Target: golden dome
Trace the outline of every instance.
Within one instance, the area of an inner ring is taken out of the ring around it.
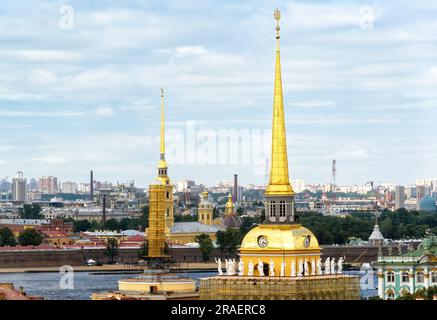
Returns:
[[[241,248],[241,252],[254,251],[260,252],[261,251],[320,251],[319,243],[315,235],[308,229],[298,224],[265,224],[256,227],[247,233],[242,242]]]

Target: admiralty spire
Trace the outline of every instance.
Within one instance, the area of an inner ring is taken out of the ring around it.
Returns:
[[[280,27],[279,23],[281,16],[280,12],[277,8],[274,13],[274,17],[276,21],[276,55],[275,72],[274,93],[273,112],[271,165],[269,179],[269,183],[266,189],[265,197],[266,209],[266,221],[273,222],[292,222],[294,218],[294,192],[291,186],[289,177],[288,166],[287,148],[285,122],[281,72],[280,49]]]

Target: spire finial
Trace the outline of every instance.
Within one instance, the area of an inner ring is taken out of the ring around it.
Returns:
[[[280,37],[280,29],[279,22],[281,18],[281,13],[279,9],[276,9],[274,12],[274,19],[275,19],[277,23],[276,28],[276,38],[279,39]]]
[[[161,90],[161,129],[160,144],[160,148],[161,160],[163,160],[166,158],[163,158],[165,154],[165,139],[164,134],[165,136],[164,121],[164,91],[162,87]]]

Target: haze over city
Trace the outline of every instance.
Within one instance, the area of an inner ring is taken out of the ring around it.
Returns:
[[[372,179],[408,185],[418,178],[436,178],[437,147],[434,127],[437,77],[435,19],[437,5],[426,1],[389,1],[370,4],[365,1],[333,1],[327,4],[322,1],[242,1],[237,4],[230,1],[183,1],[152,1],[108,2],[97,7],[95,1],[69,1],[74,13],[74,28],[62,28],[62,1],[17,2],[4,0],[0,9],[0,125],[2,129],[2,141],[0,145],[0,176],[14,176],[16,171],[22,170],[26,177],[56,176],[62,181],[88,181],[88,171],[93,168],[99,180],[118,181],[135,180],[137,185],[145,186],[153,180],[159,149],[160,86],[165,88],[167,131],[180,130],[187,140],[187,121],[194,121],[197,130],[209,129],[216,133],[221,129],[269,131],[271,125],[274,55],[271,33],[271,7],[281,7],[285,22],[282,27],[282,49],[284,96],[291,177],[311,183],[331,182],[331,160],[337,159],[338,184],[363,184]],[[234,173],[238,173],[242,184],[264,184],[264,157],[260,156],[257,163],[180,163],[169,152],[167,156],[172,180],[192,179],[200,183],[213,184],[220,180],[231,180]],[[204,142],[204,137],[198,137],[196,148]],[[210,18],[210,12],[215,12],[214,22]]]

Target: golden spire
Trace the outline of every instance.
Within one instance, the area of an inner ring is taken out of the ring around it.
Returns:
[[[280,28],[279,23],[281,16],[279,9],[276,9],[274,13],[274,17],[276,21],[276,56],[275,77],[274,94],[273,115],[272,138],[272,145],[271,164],[269,182],[266,191],[266,195],[293,195],[294,193],[289,180],[288,164],[285,123],[282,86],[280,56]]]
[[[168,168],[165,158],[165,137],[164,116],[164,92],[162,88],[161,89],[161,121],[160,142],[160,159],[158,167],[160,169],[164,169]]]

